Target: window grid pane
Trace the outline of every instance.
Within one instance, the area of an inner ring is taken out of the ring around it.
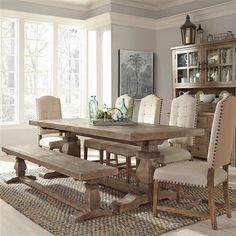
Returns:
[[[25,120],[33,119],[36,118],[36,98],[46,95],[50,95],[52,90],[51,88],[52,80],[52,24],[48,23],[38,22],[30,22],[26,21],[24,25],[25,29],[25,39],[24,43],[25,47],[24,52],[24,69],[25,73],[24,96],[24,114]]]
[[[0,18],[0,123],[16,122],[16,115],[17,93],[16,80],[17,72],[16,74],[17,69],[16,65],[17,57],[17,52],[16,48],[17,36],[16,29],[17,31],[17,23],[16,19],[10,18]]]
[[[80,48],[81,42],[81,30],[77,27],[63,25],[59,25],[58,30],[58,71],[59,79],[58,83],[59,92],[59,96],[61,100],[62,107],[63,117],[67,118],[68,117],[73,118],[79,117],[80,110],[79,109],[81,106],[82,95],[80,93],[81,86],[80,83],[80,68],[81,52]]]

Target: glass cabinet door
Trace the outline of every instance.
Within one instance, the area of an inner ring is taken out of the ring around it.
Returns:
[[[199,55],[198,51],[194,50],[196,51],[191,50],[193,51],[189,51],[181,53],[177,53],[176,60],[177,58],[177,79],[176,84],[177,82],[178,86],[184,86],[187,84],[192,84],[192,85],[196,84],[200,82],[200,78],[199,59]]]
[[[232,47],[227,47],[212,49],[207,49],[206,52],[207,65],[206,70],[206,83],[210,83],[212,85],[217,83],[224,84],[229,84],[233,82],[232,68],[233,66],[232,62],[233,60],[233,56]]]
[[[228,82],[232,82],[233,78],[232,73],[232,48],[224,48],[220,50],[221,60],[220,68],[221,74],[221,81]]]

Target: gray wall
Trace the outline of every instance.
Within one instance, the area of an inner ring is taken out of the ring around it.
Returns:
[[[148,51],[155,52],[156,50],[156,34],[155,30],[152,30],[139,28],[120,26],[116,25],[112,25],[112,80],[112,96],[113,104],[118,95],[118,50],[121,49],[126,49],[144,51]],[[156,76],[154,73],[154,78],[156,82]]]

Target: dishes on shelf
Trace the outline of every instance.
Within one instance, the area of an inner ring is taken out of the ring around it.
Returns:
[[[195,95],[195,97],[199,102],[200,100],[200,95],[203,95],[205,93],[201,90],[198,90]]]
[[[185,91],[187,92],[180,91],[179,94],[179,96],[186,94],[190,94],[190,91]]]
[[[220,100],[221,99],[226,97],[230,95],[230,93],[226,90],[222,90],[219,95]]]
[[[215,99],[216,95],[217,94],[200,94],[199,98],[200,102],[206,103],[210,103]]]

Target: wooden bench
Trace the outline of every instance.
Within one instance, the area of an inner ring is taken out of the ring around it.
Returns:
[[[75,222],[77,222],[96,217],[108,215],[112,214],[110,210],[100,208],[100,201],[99,186],[96,181],[97,179],[119,174],[118,173],[118,169],[113,167],[103,165],[98,163],[92,162],[62,153],[56,152],[36,146],[14,146],[10,147],[2,147],[2,151],[8,154],[16,157],[16,162],[14,167],[16,171],[16,175],[17,176],[5,181],[7,184],[22,182],[45,193],[46,194],[80,211],[81,214],[74,216]],[[36,182],[36,177],[31,175],[25,175],[26,165],[25,160],[56,171],[60,173],[80,181],[85,181],[85,195],[84,193],[85,203],[74,201]]]

